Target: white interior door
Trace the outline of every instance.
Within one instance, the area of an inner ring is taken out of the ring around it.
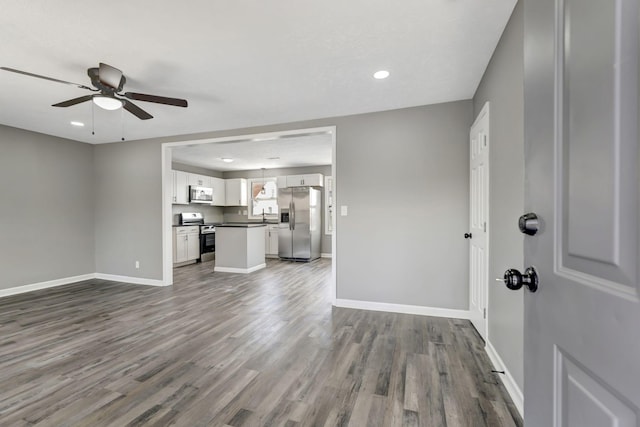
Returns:
[[[470,231],[465,236],[470,240],[470,304],[471,320],[476,329],[486,342],[487,338],[488,272],[488,236],[487,229],[488,225],[489,185],[489,103],[486,103],[473,124],[470,131]]]
[[[537,293],[525,293],[524,352],[524,416],[526,427],[566,426],[571,427],[636,427],[640,425],[640,237],[638,224],[640,217],[638,171],[640,162],[638,145],[639,23],[638,0],[525,0],[525,208],[538,214],[542,226],[537,234],[525,238],[525,265],[537,268],[540,284]]]

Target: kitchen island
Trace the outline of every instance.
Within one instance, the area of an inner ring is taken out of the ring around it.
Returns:
[[[267,224],[257,223],[227,223],[216,226],[216,250],[214,271],[219,272],[244,273],[250,273],[266,267],[265,256],[265,232],[264,228]]]

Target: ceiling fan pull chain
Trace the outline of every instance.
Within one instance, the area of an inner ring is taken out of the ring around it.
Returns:
[[[95,135],[95,105],[92,101],[92,135]]]
[[[120,109],[121,113],[121,140],[124,141],[125,141],[124,134],[124,108],[122,108]]]

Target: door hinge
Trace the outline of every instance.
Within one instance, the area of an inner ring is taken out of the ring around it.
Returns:
[[[485,221],[483,224],[483,229],[486,234],[486,227],[487,229],[486,225],[487,225]]]
[[[483,318],[486,319],[487,317],[486,307],[485,309],[484,307],[483,312]]]

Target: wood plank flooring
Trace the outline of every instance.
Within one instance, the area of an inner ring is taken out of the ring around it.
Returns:
[[[334,308],[330,304],[330,261],[321,259],[305,265],[269,259],[268,268],[248,275],[213,273],[212,261],[175,269],[175,285],[166,289],[95,280],[0,299],[0,426],[268,426],[522,426],[522,422],[482,349],[482,343],[469,321]]]

